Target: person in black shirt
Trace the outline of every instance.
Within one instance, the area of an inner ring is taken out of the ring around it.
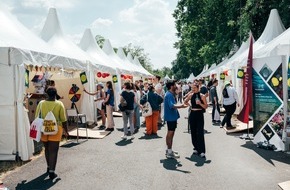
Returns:
[[[128,130],[127,125],[129,120],[130,131],[131,133],[131,139],[135,138],[134,137],[134,130],[133,119],[134,107],[134,103],[136,103],[136,98],[134,92],[131,91],[131,86],[130,82],[127,82],[123,85],[125,86],[125,90],[121,93],[121,96],[120,101],[122,105],[123,103],[124,109],[122,112],[123,122],[123,126],[124,134],[121,138],[125,140],[126,139],[127,139]]]
[[[189,120],[191,131],[192,145],[193,143],[194,149],[194,154],[198,154],[201,157],[205,158],[205,150],[204,129],[204,117],[203,113],[204,113],[208,106],[207,104],[206,97],[202,94],[199,91],[199,84],[193,84],[192,87],[192,91],[190,95],[186,98],[184,104],[191,104],[191,111],[189,116]]]

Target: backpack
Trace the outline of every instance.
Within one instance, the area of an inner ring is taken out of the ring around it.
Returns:
[[[228,92],[226,88],[227,87],[225,87],[222,92],[223,97],[225,98],[229,98]]]
[[[54,110],[55,106],[54,107],[51,111],[48,112],[43,121],[42,132],[45,135],[56,135],[58,132],[58,127],[56,119],[52,111]]]

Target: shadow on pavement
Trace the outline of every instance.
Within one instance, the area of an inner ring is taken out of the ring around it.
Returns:
[[[253,150],[255,152],[268,162],[274,166],[275,165],[272,160],[276,160],[276,161],[288,164],[290,164],[290,155],[287,154],[282,152],[276,152],[272,150],[267,150],[259,148],[251,141],[245,141],[247,142],[243,145],[241,145],[242,147]]]
[[[207,160],[206,158],[203,158],[195,154],[192,154],[191,157],[184,157],[188,160],[193,162],[197,162],[195,164],[195,166],[200,167],[204,165],[205,164],[210,164],[211,162],[211,160]]]
[[[70,148],[78,145],[81,143],[72,142],[68,142],[64,144],[59,147],[66,148]]]
[[[49,174],[45,173],[40,176],[28,182],[25,180],[20,183],[17,184],[16,189],[17,190],[45,190],[50,188],[54,185],[59,181],[62,179],[58,178],[57,178],[55,182],[49,179],[44,179],[49,176],[47,175]]]
[[[164,168],[168,170],[176,171],[184,173],[190,173],[192,172],[178,169],[178,167],[182,167],[182,164],[175,159],[164,159],[160,160],[160,163],[162,163]]]
[[[119,142],[115,143],[117,146],[125,146],[132,143],[132,140],[130,139],[126,139],[128,140],[120,140]]]
[[[161,136],[155,135],[149,135],[145,134],[145,135],[140,137],[139,139],[141,140],[145,140],[156,139],[163,138]]]

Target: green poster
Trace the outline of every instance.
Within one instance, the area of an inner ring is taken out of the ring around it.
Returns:
[[[113,81],[113,83],[117,83],[118,81],[117,75],[113,75],[112,77]]]
[[[86,73],[85,72],[81,72],[83,73],[80,73],[80,79],[82,84],[84,84],[88,82],[87,79]]]
[[[25,87],[29,88],[29,70],[26,69],[25,74]]]

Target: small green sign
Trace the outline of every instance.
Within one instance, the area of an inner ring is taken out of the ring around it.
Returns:
[[[113,75],[112,77],[113,81],[113,83],[117,83],[118,81],[117,75]]]
[[[225,80],[225,74],[224,73],[220,73],[220,80]]]
[[[237,78],[241,78],[240,79],[244,78],[244,70],[242,69],[238,69],[237,76]]]
[[[80,73],[80,79],[82,84],[84,84],[88,82],[87,79],[86,73],[85,72],[81,72],[83,73]]]

